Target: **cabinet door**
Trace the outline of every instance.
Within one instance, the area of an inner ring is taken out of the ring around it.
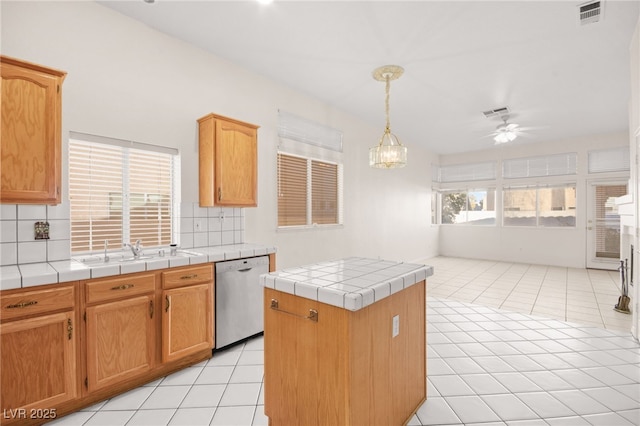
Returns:
[[[162,358],[163,362],[173,361],[205,349],[213,349],[213,284],[209,283],[167,290],[163,291],[162,344]]]
[[[77,393],[76,366],[76,349],[77,334],[74,322],[74,313],[71,311],[47,315],[6,323],[0,325],[0,369],[1,389],[0,406],[5,414],[11,409],[24,408],[28,414],[30,409],[41,409],[54,407],[58,404],[75,398]]]
[[[59,204],[61,195],[61,86],[65,73],[3,57],[0,66],[2,78],[1,87],[1,174],[0,201],[4,203],[22,203]]]
[[[86,308],[87,360],[87,383],[88,391],[92,392],[126,380],[149,371],[153,366],[155,338],[153,295],[145,295],[126,300],[116,301]]]
[[[215,179],[217,185],[216,204],[226,206],[256,206],[257,178],[257,132],[255,128],[218,119],[216,123],[216,135],[215,156],[216,160]]]

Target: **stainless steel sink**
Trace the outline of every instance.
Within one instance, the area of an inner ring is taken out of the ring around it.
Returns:
[[[154,252],[150,250],[138,257],[128,256],[112,253],[108,254],[108,258],[106,261],[104,255],[89,255],[73,257],[72,260],[88,265],[104,265],[112,263],[125,263],[155,259],[170,259],[190,257],[200,255],[200,253],[192,252],[184,250],[178,250],[175,255],[170,255],[169,250],[164,250],[162,255],[161,253],[162,249]]]
[[[146,255],[142,255],[138,257],[123,257],[119,259],[116,260],[119,262],[130,262],[144,260],[152,259],[160,256]]]

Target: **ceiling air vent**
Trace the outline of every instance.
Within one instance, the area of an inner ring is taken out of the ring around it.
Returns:
[[[583,25],[599,22],[601,20],[602,12],[602,8],[601,1],[592,2],[586,3],[579,6],[579,16],[580,24]]]
[[[484,111],[483,114],[486,118],[490,118],[497,117],[499,118],[507,114],[509,114],[509,110],[508,107],[500,107],[502,108],[491,109],[493,110]]]

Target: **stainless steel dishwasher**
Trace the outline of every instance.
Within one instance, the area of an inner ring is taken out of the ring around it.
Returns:
[[[264,331],[263,304],[263,288],[259,282],[259,275],[269,272],[269,256],[260,256],[256,257],[215,263],[216,272],[215,283],[216,294],[215,299],[215,348],[219,349]]]

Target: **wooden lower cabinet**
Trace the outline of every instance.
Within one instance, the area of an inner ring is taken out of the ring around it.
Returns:
[[[378,425],[382,426],[406,424],[426,398],[426,315],[425,282],[423,281],[359,310],[351,311],[268,288],[264,289],[265,311],[265,367],[264,390],[265,413],[271,426],[288,425]],[[394,316],[400,317],[400,334],[392,337],[392,320]],[[317,322],[309,319],[311,309],[317,312]],[[271,309],[271,299],[278,300],[278,310]]]
[[[74,400],[79,396],[78,375],[78,351],[80,336],[76,309],[76,282],[59,285],[21,290],[12,290],[0,292],[0,382],[0,408],[2,412],[0,424],[21,423],[41,423],[56,417],[56,407]]]
[[[212,349],[214,342],[214,314],[213,267],[210,263],[206,265],[192,266],[171,269],[162,273],[162,301],[163,305],[162,314],[162,362],[170,362],[200,351],[204,349]]]
[[[162,313],[162,362],[170,362],[201,350],[213,348],[213,284],[209,283],[195,285],[163,291],[164,307]]]
[[[111,387],[116,384],[139,377],[152,370],[155,364],[156,340],[155,301],[157,273],[145,272],[91,280],[84,283],[83,289],[85,304],[86,377],[85,386],[88,393]]]
[[[19,417],[22,412],[13,410],[20,408],[25,409],[24,416],[31,416],[31,410],[50,409],[60,403],[71,400],[77,396],[76,375],[76,351],[77,333],[75,329],[74,312],[69,311],[10,322],[0,326],[0,372],[2,397],[0,402],[4,418]]]
[[[116,383],[132,379],[149,371],[154,367],[155,329],[153,318],[154,312],[154,293],[125,300],[119,300],[86,308],[87,382],[88,392],[93,392],[111,386]]]

